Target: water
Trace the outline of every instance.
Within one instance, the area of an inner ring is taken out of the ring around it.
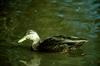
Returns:
[[[28,46],[17,46],[19,45],[15,46],[14,45],[10,46],[3,46],[2,44],[1,48],[2,47],[0,52],[2,52],[0,55],[0,65],[5,66],[48,66],[46,65],[51,66],[67,66],[65,65],[72,66],[85,66],[83,65],[90,66],[96,66],[96,63],[97,59],[94,53],[90,53],[92,52],[96,52],[93,50],[93,47],[92,50],[89,50],[92,48],[88,48],[88,51],[84,53],[88,53],[84,56],[81,56],[77,54],[68,55],[67,53],[50,53],[36,52],[30,51],[30,47]]]
[[[74,57],[68,56],[69,55],[62,53],[64,54],[60,53],[45,53],[41,52],[43,53],[38,52],[34,52],[30,51],[30,49],[26,47],[12,46],[14,47],[10,47],[8,48],[10,49],[6,48],[7,50],[3,53],[1,53],[5,55],[2,57],[1,57],[3,61],[0,62],[1,63],[3,63],[0,65],[7,66],[12,66],[10,65],[15,66],[48,66],[46,65],[51,66],[57,66],[55,65],[60,66],[64,65],[63,66],[69,65],[72,66],[77,66],[75,65],[79,66],[83,65],[84,66],[85,63],[87,63],[84,59],[85,57],[84,56],[80,57],[76,56],[78,57]],[[4,54],[5,53],[7,54]]]
[[[100,64],[100,52],[99,46],[100,38],[99,33],[100,35],[100,11],[99,13],[100,7],[99,3],[100,4],[99,0],[57,0],[15,0],[14,1],[12,0],[6,1],[8,0],[1,1],[2,4],[0,6],[2,9],[0,15],[0,37],[1,35],[0,42],[0,66],[99,66]],[[88,39],[89,41],[89,42],[83,45],[82,48],[81,48],[86,55],[85,56],[81,56],[77,53],[81,53],[81,49],[79,52],[69,54],[65,53],[48,53],[38,52],[34,52],[30,50],[31,43],[30,41],[26,41],[19,45],[17,42],[26,32],[28,29],[32,29],[38,32],[42,40],[50,36],[55,35],[63,34],[67,36],[73,35],[76,36]]]

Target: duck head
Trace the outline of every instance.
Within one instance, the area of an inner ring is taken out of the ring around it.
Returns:
[[[32,46],[33,49],[37,49],[35,48],[39,45],[40,39],[39,35],[37,34],[38,33],[33,30],[28,30],[25,36],[21,38],[18,42],[19,43],[20,43],[28,39],[32,41],[33,41]]]

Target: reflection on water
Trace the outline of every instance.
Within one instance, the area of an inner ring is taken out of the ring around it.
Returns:
[[[32,56],[35,57],[30,60],[31,61],[20,60],[18,61],[26,65],[27,66],[33,66],[33,65],[35,66],[39,66],[40,65],[41,57],[38,57],[38,55],[34,56],[36,55]]]

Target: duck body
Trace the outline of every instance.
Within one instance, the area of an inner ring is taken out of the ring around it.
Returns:
[[[80,48],[83,44],[87,42],[87,40],[80,38],[72,36],[68,37],[67,37],[63,35],[59,35],[57,36],[53,36],[46,39],[38,45],[37,50],[38,48],[38,51],[53,52],[61,52],[66,51],[64,52],[68,51],[67,52],[74,49]]]

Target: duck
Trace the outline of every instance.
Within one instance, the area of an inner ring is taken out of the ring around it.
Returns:
[[[37,32],[33,30],[29,30],[25,33],[27,34],[19,40],[18,43],[20,43],[28,39],[31,40],[32,40],[33,44],[32,42],[31,49],[35,51],[46,52],[68,52],[76,49],[81,47],[84,43],[88,42],[88,40],[86,39],[81,38],[74,36],[70,36],[60,35],[56,35],[48,37],[45,39],[41,41],[41,40]]]

